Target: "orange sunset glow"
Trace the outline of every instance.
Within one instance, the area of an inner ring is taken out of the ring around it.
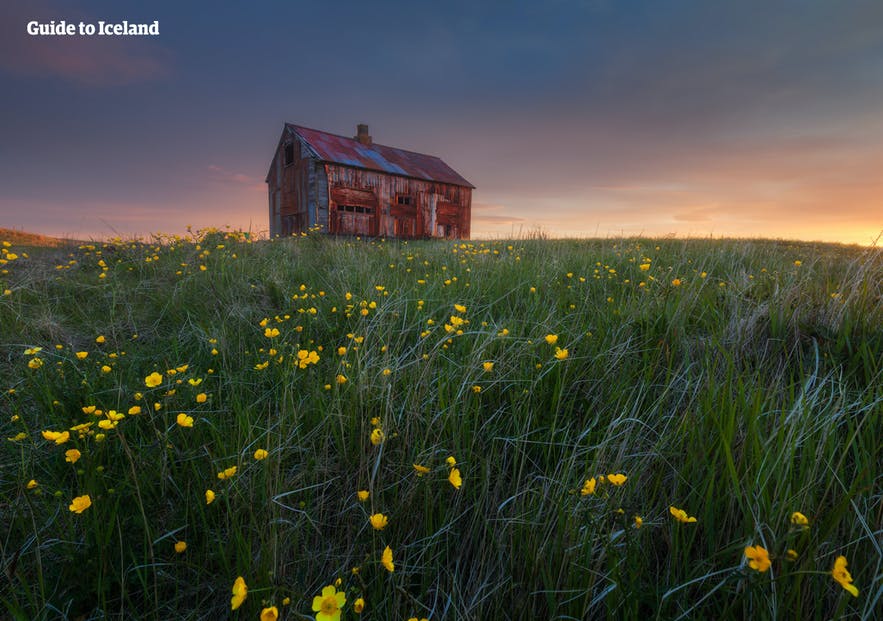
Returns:
[[[384,9],[350,5],[353,20],[340,24],[332,8],[253,5],[209,14],[169,2],[133,9],[106,2],[81,3],[74,9],[44,1],[14,3],[0,25],[0,73],[4,82],[3,147],[0,151],[0,226],[58,236],[95,239],[228,226],[264,234],[269,230],[266,174],[282,123],[289,121],[349,136],[357,123],[369,123],[376,143],[439,156],[473,184],[472,238],[497,238],[542,233],[550,237],[680,236],[797,239],[872,245],[883,231],[883,83],[877,77],[883,65],[883,8],[873,3],[807,6],[798,14],[760,4],[660,8],[646,1],[629,7],[600,2],[523,5],[502,12],[491,6],[386,7],[397,20],[384,19]],[[33,20],[99,21],[159,22],[159,34],[147,36],[32,36],[25,25]],[[283,27],[295,22],[312,25],[292,38]]]

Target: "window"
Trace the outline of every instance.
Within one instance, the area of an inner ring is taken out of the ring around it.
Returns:
[[[373,214],[375,208],[364,206],[342,205],[337,206],[338,211],[344,211],[353,213],[366,214]]]
[[[284,145],[284,162],[286,166],[293,164],[294,160],[294,144],[289,142]]]
[[[396,204],[401,205],[413,205],[413,197],[409,195],[397,195],[396,200]]]

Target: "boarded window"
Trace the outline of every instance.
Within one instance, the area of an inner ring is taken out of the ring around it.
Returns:
[[[294,147],[293,143],[286,143],[284,146],[284,164],[287,166],[293,164],[294,160]]]
[[[407,205],[409,206],[414,204],[412,196],[400,194],[396,196],[396,205]]]

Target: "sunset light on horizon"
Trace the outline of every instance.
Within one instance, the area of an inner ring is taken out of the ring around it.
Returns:
[[[103,0],[64,3],[12,1],[0,22],[0,74],[4,93],[0,150],[0,228],[78,239],[104,239],[227,227],[268,234],[267,171],[285,121],[349,137],[366,122],[376,143],[440,157],[476,187],[472,196],[472,239],[492,239],[542,234],[549,237],[620,237],[765,238],[879,245],[883,222],[883,7],[877,2],[788,4],[744,3],[561,1],[546,3],[380,3],[201,5],[160,2],[130,6]],[[29,35],[29,22],[70,24],[76,34]],[[129,28],[87,37],[73,25],[99,22]],[[156,23],[157,34],[135,34],[135,25]]]

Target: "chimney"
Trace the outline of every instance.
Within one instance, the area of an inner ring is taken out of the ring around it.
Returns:
[[[369,134],[369,129],[367,124],[357,124],[357,134],[354,138],[364,145],[372,145],[372,138]]]

